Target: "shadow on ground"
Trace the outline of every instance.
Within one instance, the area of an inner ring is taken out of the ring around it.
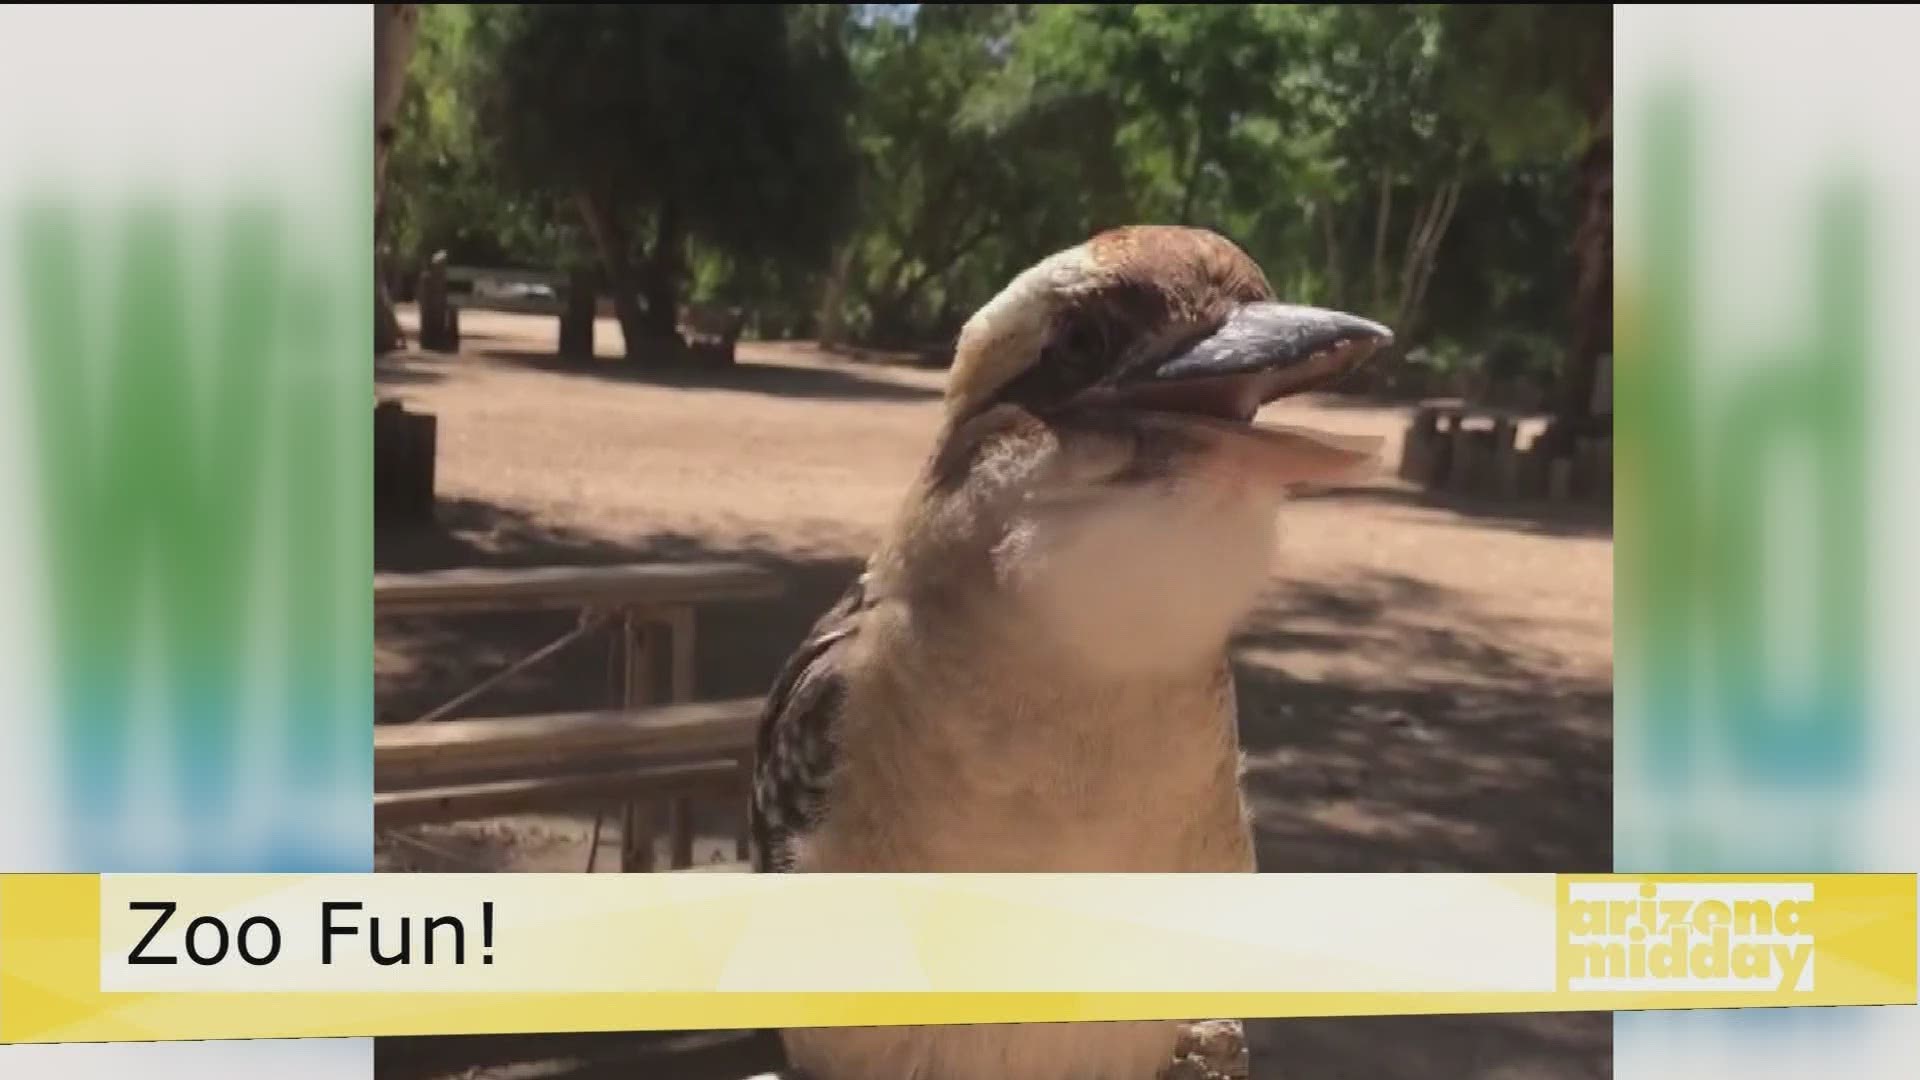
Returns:
[[[1246,1025],[1254,1080],[1383,1080],[1406,1077],[1439,1080],[1608,1080],[1612,1075],[1612,1014],[1516,1014],[1488,1016],[1418,1016],[1259,1021]]]
[[[1541,500],[1518,501],[1468,496],[1398,484],[1327,489],[1298,496],[1300,500],[1321,504],[1349,502],[1402,507],[1413,512],[1426,512],[1437,518],[1445,518],[1462,527],[1493,527],[1546,536],[1612,538],[1613,532],[1612,505],[1577,502],[1559,503]]]
[[[689,364],[635,364],[603,358],[590,360],[561,358],[552,353],[510,348],[485,348],[478,353],[490,360],[555,375],[636,383],[679,389],[714,389],[798,399],[911,402],[932,400],[941,394],[937,390],[865,375],[857,366],[796,366],[756,361],[743,355],[732,366],[704,366]]]
[[[1298,582],[1277,588],[1241,635],[1236,660],[1247,790],[1255,817],[1261,870],[1272,872],[1607,872],[1611,866],[1611,688],[1608,682],[1566,674],[1551,654],[1518,646],[1527,628],[1481,614],[1466,598],[1404,574],[1371,574],[1338,584]]]
[[[426,354],[409,351],[401,351],[380,356],[375,359],[374,379],[377,388],[429,385],[443,381],[446,377],[443,359]]]
[[[423,1038],[384,1038],[375,1040],[375,1075],[382,1078],[427,1077],[466,1080],[721,1080],[740,1080],[780,1068],[784,1062],[774,1034],[753,1032],[569,1033],[542,1035],[490,1035]]]
[[[396,387],[426,385],[444,381],[448,368],[463,362],[461,355],[427,350],[419,346],[418,330],[409,330],[403,348],[375,357],[375,384],[381,387]],[[462,347],[471,349],[478,345],[500,346],[516,339],[496,333],[469,330],[462,335]]]
[[[1611,865],[1611,691],[1607,681],[1568,674],[1550,654],[1526,647],[1528,627],[1487,617],[1467,598],[1411,575],[1376,574],[1345,581],[1278,585],[1236,643],[1242,730],[1261,870],[1268,872],[1502,871],[1606,871]],[[637,560],[743,559],[767,568],[786,585],[778,601],[708,607],[699,613],[697,692],[704,697],[760,694],[804,632],[858,572],[858,559],[791,548],[774,539],[729,545],[672,533],[616,539],[572,533],[510,508],[472,500],[443,501],[438,527],[377,533],[376,567],[387,572],[478,565],[592,564]],[[1259,1021],[1249,1025],[1257,1077],[1386,1080],[1440,1075],[1508,1080],[1609,1076],[1612,1020],[1604,1014]],[[763,1042],[727,1043],[665,1055],[661,1035],[380,1040],[378,1076],[411,1079],[648,1076],[735,1080],[766,1067]],[[378,711],[387,721],[418,714],[471,679],[565,631],[565,615],[388,620],[376,626]],[[611,643],[567,653],[475,709],[479,714],[596,707],[613,701]],[[1334,493],[1324,498],[1394,498],[1370,491]],[[1422,509],[1471,514],[1422,502]]]

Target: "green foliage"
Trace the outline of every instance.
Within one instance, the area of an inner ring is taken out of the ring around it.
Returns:
[[[416,267],[435,251],[446,251],[454,263],[496,266],[510,265],[549,266],[561,261],[579,242],[570,223],[557,225],[549,197],[516,190],[502,183],[482,144],[476,105],[479,73],[475,45],[475,8],[458,5],[427,5],[423,8],[396,127],[397,138],[389,163],[385,241],[403,267]]]
[[[1375,314],[1436,355],[1498,354],[1509,367],[1551,366],[1567,333],[1577,158],[1610,91],[1610,10],[1598,5],[929,5],[775,7],[558,5],[434,9],[423,29],[389,194],[397,206],[388,233],[405,252],[440,246],[517,261],[558,262],[582,247],[575,193],[597,187],[632,214],[631,257],[646,260],[663,206],[675,206],[689,238],[687,288],[752,308],[763,333],[821,333],[886,344],[938,344],[1019,268],[1105,227],[1134,222],[1183,222],[1215,228],[1245,245],[1287,297]]]
[[[840,254],[841,308],[831,314],[864,337],[901,343],[949,330],[1038,250],[1066,246],[1083,238],[1090,220],[1123,221],[1123,209],[1101,196],[1117,188],[1118,161],[1103,133],[1111,127],[1110,111],[1097,95],[1065,93],[1042,98],[1010,63],[1011,37],[1021,25],[1021,14],[1011,6],[922,6],[911,17],[867,20],[857,29],[852,48],[861,94],[855,120],[860,156],[861,220]]]
[[[1457,60],[1447,71],[1442,88],[1451,106],[1478,132],[1498,161],[1509,164],[1564,160],[1578,153],[1592,133],[1589,126],[1611,94],[1612,43],[1612,6],[1589,4],[1460,4],[1442,6],[1435,11]]]
[[[641,206],[673,201],[688,215],[691,230],[722,249],[766,245],[817,256],[842,220],[830,191],[848,163],[844,121],[850,89],[834,11],[811,7],[547,4],[486,6],[477,12],[478,52],[484,75],[478,107],[505,178],[527,189],[564,192],[603,185]]]

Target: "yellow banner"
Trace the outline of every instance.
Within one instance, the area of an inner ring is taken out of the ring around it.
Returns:
[[[1392,875],[368,875],[0,875],[0,1042],[116,1041],[952,1023],[1915,1004],[1915,876],[1910,875],[1716,876]]]

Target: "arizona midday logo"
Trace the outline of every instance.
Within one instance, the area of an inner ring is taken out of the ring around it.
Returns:
[[[1724,990],[1773,992],[1813,990],[1815,941],[1810,927],[1814,885],[1810,882],[1752,883],[1660,882],[1570,882],[1562,919],[1562,977],[1568,991],[1655,991]]]

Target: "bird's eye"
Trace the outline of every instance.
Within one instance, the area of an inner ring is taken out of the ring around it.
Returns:
[[[1062,324],[1031,366],[1007,383],[995,397],[995,402],[1015,404],[1032,411],[1043,412],[1065,403],[1098,381],[1106,372],[1104,336],[1099,327],[1085,320],[1076,319]]]
[[[1074,369],[1083,371],[1096,367],[1104,348],[1103,336],[1098,325],[1091,320],[1081,319],[1069,323],[1057,346],[1051,347],[1057,362]]]

